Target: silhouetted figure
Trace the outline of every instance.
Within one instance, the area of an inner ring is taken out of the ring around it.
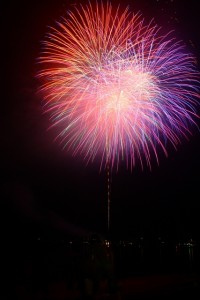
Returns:
[[[83,295],[84,299],[95,299],[97,294],[105,294],[103,293],[109,294],[114,292],[116,284],[115,285],[114,274],[113,255],[109,245],[106,245],[104,241],[102,241],[98,235],[92,235],[90,243],[90,250],[88,254],[85,258],[83,262]]]

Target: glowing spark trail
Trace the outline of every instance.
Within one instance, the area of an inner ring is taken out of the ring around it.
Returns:
[[[41,91],[44,95],[46,112],[50,112],[54,127],[58,125],[62,127],[59,137],[61,141],[74,155],[83,154],[87,162],[99,157],[101,166],[110,163],[111,168],[118,167],[120,161],[125,159],[127,166],[133,167],[138,159],[143,167],[144,160],[150,168],[152,155],[158,161],[158,149],[161,148],[167,156],[166,146],[169,141],[176,149],[182,137],[189,138],[191,123],[196,124],[194,118],[198,117],[195,108],[199,101],[198,80],[199,75],[195,65],[195,59],[186,50],[183,44],[171,37],[171,33],[164,36],[160,34],[160,29],[150,23],[146,25],[140,14],[132,14],[126,9],[121,12],[121,8],[114,9],[109,3],[93,5],[89,2],[88,5],[77,7],[58,23],[55,28],[51,28],[44,43],[43,51],[39,59],[41,67],[38,75],[42,81]]]

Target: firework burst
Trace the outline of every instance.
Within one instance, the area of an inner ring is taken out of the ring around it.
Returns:
[[[131,14],[127,8],[122,13],[119,7],[114,10],[110,4],[97,4],[93,7],[91,3],[84,7],[77,7],[51,29],[44,43],[44,48],[39,60],[41,68],[38,74],[43,83],[40,90],[44,93],[45,110],[50,113],[54,126],[58,125],[62,128],[58,138],[74,155],[83,154],[85,159],[89,161],[99,157],[101,166],[110,163],[111,167],[118,166],[121,160],[125,160],[128,166],[133,167],[138,159],[143,167],[144,160],[150,168],[152,155],[158,161],[158,149],[161,148],[167,156],[166,145],[170,142],[176,149],[182,137],[186,138],[191,134],[190,129],[191,123],[196,124],[194,120],[196,116],[195,107],[199,100],[198,87],[198,73],[195,66],[195,60],[185,49],[183,44],[171,37],[171,33],[164,36],[160,34],[160,29],[151,23],[146,25],[140,14]]]

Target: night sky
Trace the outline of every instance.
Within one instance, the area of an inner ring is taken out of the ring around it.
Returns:
[[[49,116],[43,113],[40,97],[37,93],[39,83],[35,77],[38,66],[36,61],[41,49],[41,42],[48,30],[48,26],[53,25],[72,5],[73,1],[18,1],[13,2],[8,0],[1,11],[1,49],[4,53],[1,57],[3,88],[1,95],[1,185],[1,218],[3,225],[4,237],[34,238],[45,236],[52,238],[71,235],[76,237],[86,235],[91,232],[106,233],[107,225],[107,180],[105,171],[99,172],[99,167],[95,162],[87,165],[82,157],[73,157],[54,140],[57,134],[56,129],[48,130],[49,125]],[[200,239],[199,195],[200,175],[200,132],[194,127],[189,141],[183,140],[177,151],[168,146],[168,159],[160,151],[160,162],[159,166],[152,160],[152,171],[145,167],[142,172],[139,163],[131,173],[123,164],[119,166],[119,171],[112,174],[111,195],[111,231],[116,238],[133,238],[142,236],[151,237],[162,237],[166,239],[186,240],[190,238]],[[174,29],[178,39],[182,39],[188,48],[197,58],[200,67],[200,22],[198,5],[196,0],[184,1],[152,1],[123,1],[123,5],[128,4],[133,11],[140,11],[147,20],[154,18],[155,22],[168,31]]]

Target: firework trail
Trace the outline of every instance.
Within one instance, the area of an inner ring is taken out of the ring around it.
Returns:
[[[121,8],[114,9],[109,3],[93,5],[89,3],[86,7],[81,6],[77,7],[51,29],[44,42],[43,52],[39,58],[41,66],[38,76],[42,82],[41,90],[44,96],[45,110],[51,114],[52,126],[60,126],[61,130],[58,138],[74,155],[83,154],[85,159],[89,161],[99,158],[101,167],[109,162],[111,167],[118,166],[121,160],[125,160],[128,167],[133,167],[138,159],[143,167],[144,161],[151,168],[151,159],[153,155],[158,163],[158,149],[162,149],[167,156],[166,145],[170,142],[176,149],[182,137],[187,138],[191,134],[190,129],[191,124],[196,124],[194,120],[197,116],[195,109],[199,99],[198,84],[198,72],[195,66],[195,59],[186,50],[183,44],[171,37],[171,33],[164,36],[160,34],[160,29],[150,23],[146,25],[140,14],[132,14],[126,9],[121,12]]]

